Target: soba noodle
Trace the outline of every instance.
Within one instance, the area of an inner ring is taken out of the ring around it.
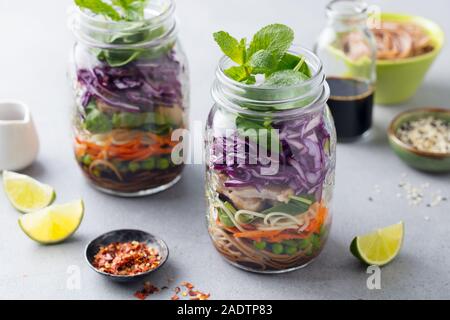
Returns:
[[[232,263],[246,264],[264,270],[270,269],[281,270],[290,268],[301,265],[312,259],[314,256],[319,254],[320,250],[316,251],[312,254],[307,254],[313,252],[311,243],[306,247],[292,255],[284,254],[277,254],[264,250],[259,250],[255,248],[252,242],[247,239],[236,238],[233,234],[217,223],[215,219],[218,209],[225,213],[239,231],[245,232],[245,224],[252,223],[258,230],[271,231],[295,230],[300,233],[306,230],[317,213],[318,208],[318,204],[313,205],[304,213],[295,216],[281,212],[275,212],[267,214],[260,213],[247,210],[239,210],[234,213],[229,210],[219,199],[212,204],[210,217],[209,230],[216,249]],[[246,223],[242,221],[244,216]],[[259,219],[258,223],[254,222]]]

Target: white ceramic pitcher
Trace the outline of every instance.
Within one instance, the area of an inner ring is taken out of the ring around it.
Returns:
[[[36,129],[31,116],[29,108],[25,104],[15,101],[0,101],[0,171],[5,170],[11,170],[15,171],[23,169],[27,167],[33,163],[37,156],[39,147],[39,141]]]

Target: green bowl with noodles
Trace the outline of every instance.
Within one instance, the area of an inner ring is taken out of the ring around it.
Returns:
[[[381,13],[381,22],[412,23],[422,28],[425,34],[429,36],[432,50],[426,53],[417,56],[406,58],[387,60],[377,60],[376,67],[377,79],[375,100],[377,104],[388,105],[399,104],[411,98],[416,92],[421,85],[428,71],[443,47],[445,38],[443,30],[434,22],[428,19],[422,17],[393,13]],[[342,50],[335,48],[330,48],[333,54],[344,61],[348,69],[348,76],[363,74],[368,74],[364,70],[370,67],[370,59],[364,57],[357,60],[351,60]]]
[[[381,21],[400,22],[408,22],[413,23],[421,27],[430,38],[433,49],[429,52],[421,55],[409,58],[394,60],[377,60],[377,80],[376,103],[385,105],[396,104],[403,102],[411,98],[416,92],[421,85],[429,69],[442,49],[444,42],[444,32],[437,24],[430,20],[420,17],[400,14],[386,13],[381,14]]]

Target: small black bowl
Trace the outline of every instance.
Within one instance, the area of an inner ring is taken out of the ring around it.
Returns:
[[[91,268],[98,273],[114,281],[121,282],[126,282],[142,280],[145,277],[162,267],[167,260],[169,255],[169,249],[164,241],[146,232],[138,230],[122,229],[124,230],[117,230],[106,233],[93,240],[86,246],[85,253],[86,260]],[[157,249],[161,258],[160,263],[156,268],[140,274],[127,276],[125,275],[114,275],[100,271],[94,267],[93,262],[95,256],[101,248],[115,242],[130,242],[135,241],[146,243],[151,248]]]

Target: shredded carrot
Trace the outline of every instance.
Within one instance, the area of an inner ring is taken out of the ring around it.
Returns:
[[[173,147],[178,143],[171,141],[171,136],[161,136],[151,133],[146,133],[147,137],[147,141],[144,141],[142,135],[142,134],[135,135],[132,140],[121,144],[113,144],[113,137],[108,138],[105,145],[98,145],[92,142],[83,140],[80,136],[76,137],[76,154],[80,157],[88,153],[94,160],[101,159],[116,158],[123,161],[143,161],[153,156],[166,155],[171,154]],[[148,142],[149,137],[152,142]]]
[[[322,203],[317,210],[317,214],[311,222],[306,231],[311,233],[314,232],[318,233],[325,222],[327,217],[328,211],[328,210]]]
[[[304,239],[308,238],[309,236],[309,234],[305,233],[300,234],[292,233],[282,233],[275,236],[268,238],[267,241],[271,243],[277,243],[285,240]]]
[[[281,233],[281,230],[272,230],[268,231],[262,230],[255,230],[253,231],[239,232],[234,234],[234,237],[239,238],[247,238],[251,239],[258,238],[270,238],[275,236]]]

